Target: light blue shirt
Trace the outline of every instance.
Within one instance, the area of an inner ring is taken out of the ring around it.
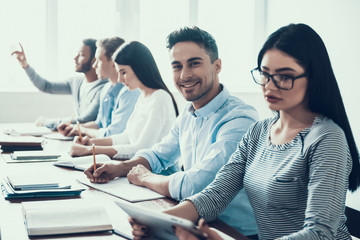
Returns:
[[[100,128],[105,128],[111,124],[112,118],[112,113],[114,109],[115,103],[115,102],[120,91],[124,85],[120,83],[113,85],[109,80],[109,82],[105,84],[100,94],[100,104],[99,111],[97,117],[95,121],[99,127]]]
[[[202,108],[195,111],[191,103],[189,104],[178,117],[174,126],[166,137],[159,143],[153,146],[151,150],[141,150],[134,156],[141,156],[147,159],[151,167],[153,173],[158,173],[174,165],[180,158],[183,164],[184,170],[175,173],[170,176],[169,189],[172,198],[179,200],[190,196],[201,191],[214,179],[216,174],[220,169],[229,159],[231,155],[235,150],[238,143],[251,124],[255,122],[258,118],[256,110],[239,99],[229,94],[230,93],[224,88],[215,98]],[[252,235],[257,233],[257,228],[254,215],[245,191],[242,189],[239,193],[219,218],[245,235]],[[233,214],[241,210],[242,214]]]
[[[107,114],[111,115],[111,123],[107,126],[104,127],[98,120],[98,118],[96,122],[102,129],[97,136],[98,137],[110,136],[115,134],[119,134],[123,132],[126,127],[128,120],[130,116],[133,112],[134,108],[140,94],[140,91],[137,89],[130,91],[127,87],[120,83],[115,85],[120,87],[119,91],[114,102],[112,111]],[[110,100],[107,106],[110,108]],[[111,98],[115,95],[113,91]],[[116,91],[119,89],[115,89]],[[110,94],[109,97],[110,99]]]

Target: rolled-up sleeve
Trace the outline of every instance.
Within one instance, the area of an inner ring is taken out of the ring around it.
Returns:
[[[149,162],[151,169],[153,173],[159,173],[164,170],[176,164],[178,159],[180,155],[179,134],[179,129],[178,124],[180,119],[178,118],[167,136],[164,137],[161,142],[154,145],[151,149],[141,150],[137,152],[135,156],[144,157]]]
[[[197,162],[187,171],[175,173],[171,177],[169,185],[169,190],[172,197],[178,200],[191,196],[200,191],[213,181],[217,173],[228,161],[235,150],[237,145],[249,127],[254,121],[254,119],[244,117],[240,118],[236,118],[224,123],[219,129],[216,134],[216,136],[210,136],[216,138],[216,141],[208,147],[208,153],[204,158]]]

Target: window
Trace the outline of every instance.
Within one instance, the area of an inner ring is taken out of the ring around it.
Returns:
[[[46,68],[46,41],[46,31],[45,0],[32,1],[20,0],[0,0],[0,28],[2,40],[0,46],[0,63],[2,67],[2,76],[0,82],[0,89],[10,91],[26,91],[34,88],[29,81],[23,81],[26,76],[25,72],[21,68],[15,58],[10,56],[11,52],[20,49],[18,42],[21,42],[26,52],[27,58],[31,65],[42,69]]]
[[[74,75],[74,61],[73,59],[82,45],[82,40],[88,38],[100,39],[117,36],[116,29],[116,20],[115,0],[75,0],[60,0],[57,7],[58,19],[57,24],[58,32],[58,36],[57,40],[58,44],[57,48],[58,72],[59,80],[69,77]]]
[[[218,0],[200,0],[198,8],[198,26],[212,34],[217,42],[219,50],[219,56],[222,61],[222,69],[220,75],[220,81],[229,89],[236,92],[255,91],[260,90],[253,82],[249,71],[254,68],[255,63],[254,34],[255,25],[254,24],[254,1],[248,1],[228,0],[220,5]]]
[[[352,128],[356,142],[360,143],[360,135],[355,133],[360,133],[360,128],[359,124],[354,124],[360,122],[360,116],[358,113],[358,105],[353,103],[359,102],[356,97],[357,91],[360,87],[360,82],[356,73],[359,65],[360,45],[360,29],[358,25],[360,21],[359,8],[360,10],[360,1],[356,0],[345,0],[341,1],[333,0],[320,0],[316,1],[308,0],[296,1],[279,0],[275,1],[268,1],[268,20],[267,24],[268,34],[274,31],[280,27],[292,23],[305,23],[312,27],[322,38],[328,51],[334,72],[337,79],[349,120],[352,125]]]
[[[158,0],[154,1],[140,1],[139,22],[140,41],[146,45],[151,51],[155,59],[165,83],[171,91],[176,91],[173,81],[172,75],[172,71],[169,58],[169,52],[166,46],[166,37],[173,31],[182,27],[189,25],[189,1],[163,0]]]

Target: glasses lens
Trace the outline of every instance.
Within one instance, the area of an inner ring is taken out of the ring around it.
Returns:
[[[293,81],[291,77],[285,75],[279,74],[275,74],[277,75],[273,75],[273,77],[272,77],[276,86],[281,89],[288,90],[290,90],[292,87]]]
[[[267,83],[267,77],[263,75],[263,73],[256,69],[252,71],[252,75],[254,80],[257,84],[264,85]]]

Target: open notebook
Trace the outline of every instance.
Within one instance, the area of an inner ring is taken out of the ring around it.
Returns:
[[[60,157],[57,162],[53,163],[56,166],[70,168],[77,170],[83,171],[89,167],[93,164],[93,157],[94,156],[90,155],[88,156],[76,157],[64,156]],[[99,154],[95,156],[96,160],[96,163],[100,163],[111,162],[112,160],[107,155],[101,154]]]
[[[160,194],[145,187],[142,187],[131,184],[126,177],[122,177],[114,179],[107,183],[91,183],[85,176],[80,179],[76,179],[83,184],[104,192],[127,201],[132,202],[136,202],[156,199],[165,198],[165,196]]]

